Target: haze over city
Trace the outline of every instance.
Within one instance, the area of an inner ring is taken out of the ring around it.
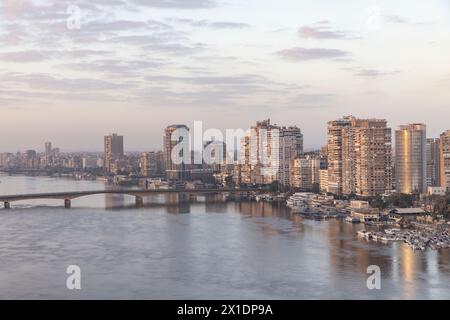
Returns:
[[[126,137],[126,150],[153,150],[161,148],[163,128],[174,123],[184,123],[190,127],[195,120],[203,121],[204,128],[249,128],[257,120],[270,118],[275,124],[299,126],[304,134],[306,149],[318,148],[326,143],[326,122],[350,113],[360,117],[386,118],[393,129],[402,124],[417,122],[426,123],[428,136],[435,137],[448,128],[450,92],[450,3],[444,0],[418,2],[411,6],[409,1],[346,1],[345,6],[331,1],[205,0],[141,1],[137,0],[75,1],[2,0],[0,4],[0,133],[3,137],[0,151],[14,151],[33,148],[42,149],[43,141],[50,140],[64,150],[102,150],[104,134],[118,132]],[[67,20],[74,14],[71,4],[80,8],[80,28],[68,28]]]

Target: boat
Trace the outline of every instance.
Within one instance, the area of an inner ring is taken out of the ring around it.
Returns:
[[[287,206],[291,208],[292,209],[294,213],[305,213],[309,211],[309,206],[310,198],[315,195],[308,193],[296,193],[292,195],[292,196],[288,198],[286,202]]]
[[[358,236],[361,237],[365,238],[367,237],[367,233],[369,233],[365,230],[361,230],[357,232]]]
[[[361,222],[360,219],[358,219],[354,217],[349,216],[345,218],[345,221],[351,223],[359,223]]]
[[[392,229],[387,229],[386,228],[385,233],[389,235],[394,235],[400,232],[400,229],[394,228],[390,228]]]

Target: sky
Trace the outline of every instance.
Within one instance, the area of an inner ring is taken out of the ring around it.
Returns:
[[[51,141],[63,151],[103,150],[103,135],[114,132],[125,135],[125,150],[156,150],[161,148],[163,129],[168,125],[181,123],[190,126],[196,121],[202,121],[204,129],[247,129],[257,121],[269,118],[278,125],[297,125],[303,130],[306,149],[317,148],[326,143],[326,126],[328,121],[350,114],[363,118],[386,118],[393,129],[402,124],[426,122],[429,137],[436,137],[450,126],[450,0],[409,1],[355,0],[338,1],[318,0],[64,0],[0,0],[0,151],[14,152],[27,149],[43,150],[45,141]]]

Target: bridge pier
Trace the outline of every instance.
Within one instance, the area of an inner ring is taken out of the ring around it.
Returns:
[[[66,209],[70,209],[71,207],[71,200],[69,199],[65,199],[64,201],[64,205]]]
[[[10,209],[10,202],[6,201],[4,203],[4,209]]]
[[[143,197],[139,196],[135,196],[135,202],[136,206],[142,206],[144,203]]]

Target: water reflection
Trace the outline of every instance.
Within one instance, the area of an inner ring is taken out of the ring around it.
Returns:
[[[381,244],[358,239],[355,233],[365,226],[349,224],[341,221],[315,221],[290,212],[285,206],[259,202],[227,202],[220,196],[181,197],[174,194],[149,196],[137,204],[133,196],[108,194],[76,199],[71,210],[63,209],[60,201],[53,207],[24,203],[7,212],[1,210],[0,238],[0,298],[71,298],[64,289],[54,272],[75,261],[85,267],[89,283],[78,298],[169,298],[194,299],[198,298],[299,299],[364,299],[389,299],[396,298],[443,299],[450,298],[450,250],[415,252],[402,243]],[[53,183],[61,190],[105,188],[94,183],[83,182],[74,186],[71,181],[44,179],[40,184],[43,190],[51,192]],[[368,265],[379,265],[382,273],[382,290],[368,290],[366,286]],[[28,190],[40,188],[27,186],[41,180],[3,177],[0,192],[5,194],[6,182],[12,190],[20,191],[25,184]]]

